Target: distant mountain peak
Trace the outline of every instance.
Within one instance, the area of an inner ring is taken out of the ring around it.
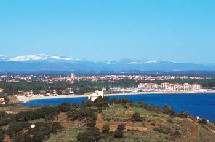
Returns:
[[[7,59],[7,61],[21,62],[30,61],[47,61],[45,60],[50,61],[54,60],[63,61],[70,61],[79,60],[81,59],[76,59],[68,57],[54,56],[52,56],[44,54],[38,54],[34,55],[25,55],[13,57]]]
[[[48,55],[43,54],[39,54],[37,55],[25,55],[13,57],[8,59],[7,61],[18,61],[16,62],[21,61],[37,61],[44,60],[48,59]]]
[[[150,60],[145,62],[147,64],[155,63],[158,63],[158,61],[154,60]]]

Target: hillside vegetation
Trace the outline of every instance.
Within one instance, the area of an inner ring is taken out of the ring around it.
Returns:
[[[167,104],[161,108],[155,106],[151,106],[141,102],[134,104],[127,99],[117,99],[109,100],[106,98],[99,98],[94,102],[87,101],[80,104],[81,105],[75,104],[63,103],[57,106],[31,107],[17,106],[1,107],[0,116],[0,141],[23,142],[60,142],[58,141],[67,142],[74,142],[78,141],[83,142],[139,142],[174,142],[172,141],[181,142],[211,142],[215,141],[215,127],[214,123],[209,122],[205,119],[199,119],[184,112],[177,114]]]

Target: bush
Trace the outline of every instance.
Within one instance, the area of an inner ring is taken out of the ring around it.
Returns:
[[[178,115],[178,117],[184,118],[188,118],[188,116],[189,116],[187,112],[180,112]]]
[[[132,120],[135,121],[142,121],[142,119],[139,113],[137,112],[135,112],[132,116]]]
[[[176,112],[167,105],[164,105],[164,108],[163,106],[162,110],[164,114],[172,115],[176,114],[174,113]]]
[[[180,137],[181,135],[179,131],[176,131],[170,135],[175,138],[177,137]]]
[[[114,132],[114,138],[122,138],[123,136],[123,132],[118,130]]]
[[[35,128],[33,128],[33,129],[29,127],[28,128],[24,128],[27,130],[23,132],[19,132],[19,135],[15,135],[13,138],[13,140],[19,142],[19,141],[24,142],[42,142],[44,139],[49,138],[50,134],[53,133],[55,134],[56,133],[62,129],[61,125],[59,124],[61,123],[48,123],[40,122],[35,124]]]
[[[3,142],[4,136],[3,130],[0,129],[0,142]]]
[[[23,122],[13,122],[15,123],[10,123],[8,129],[8,134],[11,138],[12,137],[24,129],[31,126],[30,125],[30,124]]]
[[[158,128],[155,128],[152,130],[156,131],[160,133],[166,134],[170,134],[171,132],[172,131],[168,128],[162,127]]]
[[[167,122],[172,123],[173,123],[173,120],[169,118],[168,120],[167,118]]]
[[[109,107],[108,106],[109,101],[108,98],[104,97],[103,99],[100,95],[94,102],[94,107],[95,105],[98,109],[98,107],[103,108]]]
[[[2,118],[0,120],[0,126],[8,125],[10,123],[15,121],[15,115],[7,114]]]
[[[198,121],[200,125],[201,124],[205,124],[206,125],[207,124],[207,120],[206,119],[202,119]]]
[[[125,105],[129,103],[130,104],[133,102],[126,98],[120,99],[118,99],[115,98],[110,101],[113,103]]]
[[[16,115],[16,121],[22,122],[26,122],[30,120],[37,120],[35,119],[45,118],[47,120],[53,120],[55,116],[59,114],[59,110],[58,107],[54,106],[44,106],[44,107],[36,109],[37,110],[32,110],[20,112],[17,114]]]
[[[92,109],[83,107],[82,108],[76,109],[75,110],[68,113],[68,116],[70,120],[80,120],[80,121],[84,120],[88,122],[91,122],[92,120],[96,120],[96,115],[94,111]]]
[[[116,131],[114,133],[114,138],[122,138],[123,136],[123,130],[125,130],[125,125],[124,124],[120,124],[119,126],[118,124],[118,127]]]
[[[103,124],[102,133],[109,133],[110,129],[109,125],[108,124],[105,124],[104,126]]]
[[[95,127],[96,123],[96,120],[92,119],[93,120],[88,119],[86,124],[88,128],[89,127]]]
[[[124,124],[120,124],[120,126],[119,124],[117,130],[121,131],[125,130],[125,125]]]
[[[68,112],[70,110],[71,106],[68,102],[64,102],[59,105],[58,106],[59,110],[62,112]]]
[[[6,111],[0,111],[0,119],[4,117],[6,113],[4,112]]]
[[[77,141],[84,142],[95,142],[99,140],[100,138],[100,133],[98,129],[94,127],[92,128],[86,128],[88,129],[84,132],[83,133],[79,133],[77,137]]]
[[[155,126],[155,123],[151,123],[151,126]]]

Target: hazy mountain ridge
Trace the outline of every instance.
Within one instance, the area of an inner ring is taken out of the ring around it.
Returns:
[[[39,54],[37,55],[28,55],[12,57],[9,57],[1,55],[0,58],[0,70],[3,71],[59,71],[77,71],[75,70],[84,71],[128,71],[132,70],[147,71],[175,71],[198,70],[204,70],[215,71],[215,66],[213,65],[209,65],[189,63],[177,63],[169,61],[148,60],[144,59],[124,59],[118,60],[96,61],[91,61],[83,59],[77,59],[69,57],[56,56],[52,56],[43,54]]]

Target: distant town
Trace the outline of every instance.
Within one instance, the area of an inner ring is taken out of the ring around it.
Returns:
[[[97,91],[103,90],[105,95],[109,94],[132,93],[182,93],[213,93],[215,88],[213,88],[215,80],[211,77],[195,76],[174,76],[166,75],[160,76],[138,75],[104,75],[80,76],[72,73],[69,75],[0,75],[0,104],[6,104],[8,99],[9,103],[10,102],[26,101],[30,99],[47,98],[51,96],[63,96],[68,95],[72,96],[89,95]]]

